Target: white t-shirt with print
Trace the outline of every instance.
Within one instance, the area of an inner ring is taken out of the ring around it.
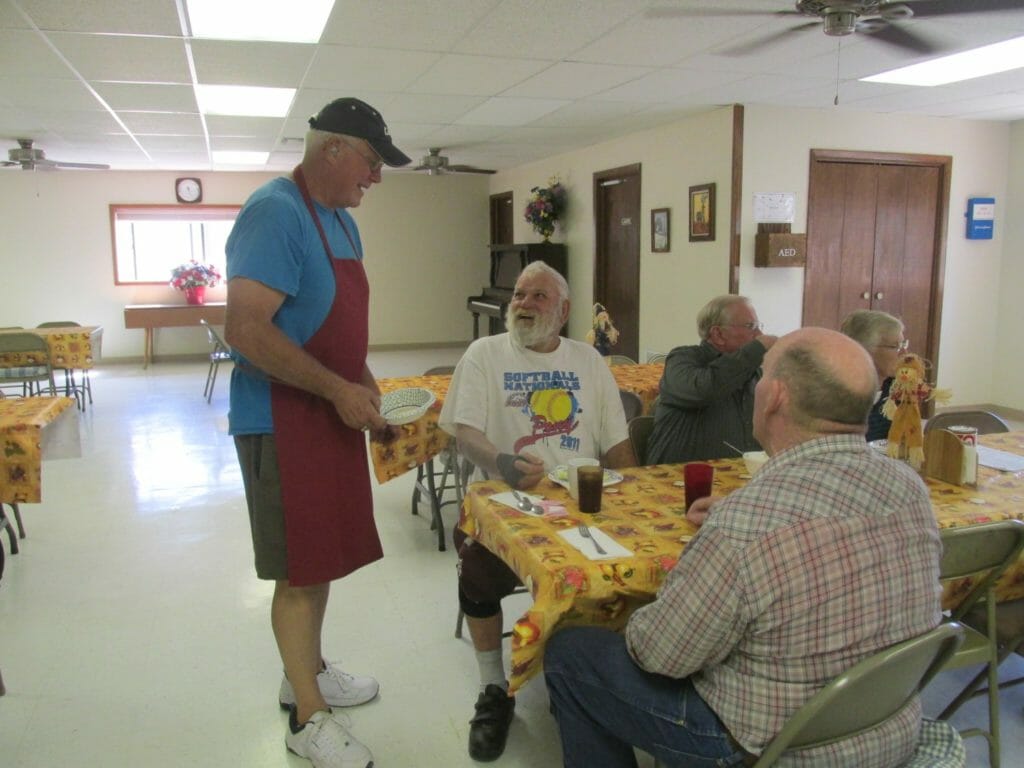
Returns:
[[[627,426],[618,388],[606,362],[590,345],[561,337],[558,349],[547,353],[539,353],[513,344],[508,333],[480,338],[472,343],[457,366],[438,423],[447,433],[454,434],[456,423],[479,429],[499,451],[505,453],[531,453],[541,458],[547,471],[574,458],[598,458],[609,449],[628,438]]]

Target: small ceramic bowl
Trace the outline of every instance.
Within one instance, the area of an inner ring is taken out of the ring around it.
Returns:
[[[752,476],[767,462],[769,457],[765,451],[750,451],[743,453],[743,458],[747,472]]]

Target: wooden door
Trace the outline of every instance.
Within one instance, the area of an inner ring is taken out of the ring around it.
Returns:
[[[594,293],[593,301],[604,305],[620,335],[612,351],[639,360],[639,288],[640,224],[640,164],[594,173],[594,199],[596,238]]]
[[[912,350],[937,363],[944,246],[951,161],[948,157],[821,151],[812,152],[808,209],[808,259],[805,274],[803,324],[837,328],[850,311],[861,308],[882,310],[903,318]]]
[[[490,244],[510,244],[514,242],[513,227],[513,195],[512,190],[490,196]]]

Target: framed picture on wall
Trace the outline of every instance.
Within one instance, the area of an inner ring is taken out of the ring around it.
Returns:
[[[651,210],[651,248],[652,252],[670,252],[670,208],[661,208]]]
[[[713,241],[715,237],[714,223],[715,219],[715,183],[708,183],[689,187],[689,238],[690,242],[699,241]]]

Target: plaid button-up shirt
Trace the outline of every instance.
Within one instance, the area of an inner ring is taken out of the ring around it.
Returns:
[[[663,584],[655,602],[636,611],[626,629],[628,650],[643,669],[676,678],[692,676],[695,686],[741,746],[758,754],[797,709],[831,679],[874,652],[932,629],[941,620],[938,569],[941,545],[927,490],[912,470],[871,450],[861,436],[830,436],[803,443],[772,458],[749,484],[718,503]],[[785,755],[783,764],[869,768],[897,765],[907,759],[917,743],[921,708],[916,702],[872,731],[828,746]]]

